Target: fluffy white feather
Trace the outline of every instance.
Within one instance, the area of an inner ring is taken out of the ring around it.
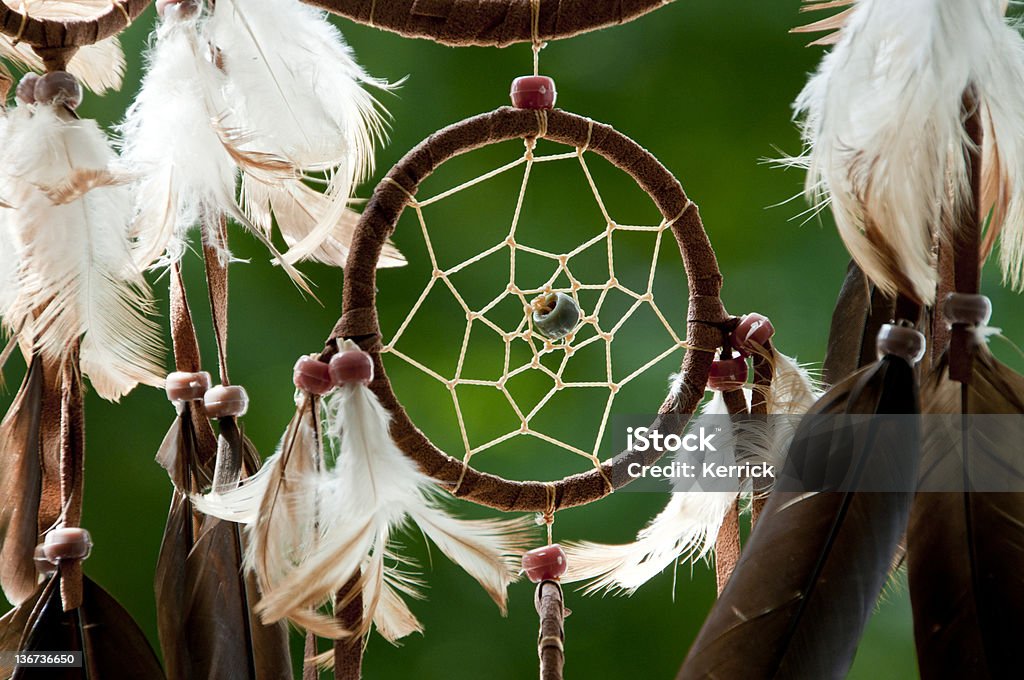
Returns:
[[[724,518],[734,506],[740,490],[734,492],[718,491],[675,492],[662,512],[637,534],[636,542],[619,545],[579,542],[565,545],[569,570],[564,580],[568,582],[588,581],[584,589],[587,593],[604,592],[631,594],[649,580],[680,559],[695,561],[707,557],[713,549]],[[820,394],[807,372],[793,360],[773,350],[773,382],[768,398],[768,413],[773,414],[802,414],[809,409]],[[744,457],[755,452],[769,463],[778,466],[782,464],[795,430],[795,422],[784,418],[735,425],[729,437],[717,441],[724,450],[743,440]],[[728,411],[721,393],[717,391],[702,410],[702,415],[726,415]],[[673,378],[673,390],[679,379]]]
[[[73,120],[53,106],[37,106],[32,116],[22,116],[9,128],[2,164],[14,207],[8,218],[20,257],[17,297],[9,307],[6,321],[11,328],[20,329],[23,341],[48,358],[63,362],[80,339],[80,366],[100,395],[115,401],[139,384],[162,385],[158,329],[147,317],[153,304],[147,284],[133,261],[128,231],[131,214],[131,199],[128,187],[109,181],[97,182],[56,202],[53,196],[78,178],[108,176],[117,159],[100,128],[93,121]]]
[[[332,398],[331,410],[336,414],[330,431],[339,442],[338,462],[321,480],[319,497],[324,507],[318,543],[302,563],[274,588],[265,593],[257,608],[266,622],[295,617],[327,603],[357,572],[364,603],[364,620],[358,634],[365,634],[375,622],[386,637],[420,629],[401,600],[401,593],[412,594],[416,582],[387,563],[394,534],[410,519],[450,558],[475,577],[504,611],[507,585],[515,578],[518,565],[515,559],[523,549],[529,519],[464,521],[450,517],[438,504],[433,482],[391,442],[388,428],[390,416],[370,390],[360,385],[345,385]]]
[[[998,154],[988,153],[988,207],[996,208],[991,238],[1002,230],[1004,276],[1016,286],[1021,286],[1024,249],[1024,45],[1018,32],[1005,24],[1000,1],[961,2],[957,0],[859,0],[849,15],[834,49],[826,55],[794,105],[802,119],[806,154],[795,162],[808,168],[806,187],[809,198],[818,205],[830,204],[843,242],[868,276],[889,294],[901,291],[927,303],[933,300],[936,278],[932,252],[933,238],[941,225],[954,224],[969,190],[961,109],[962,94],[971,84],[977,88],[987,136],[998,146]]]
[[[121,129],[124,146],[122,156],[129,167],[143,178],[137,189],[136,235],[140,244],[140,261],[148,266],[166,252],[169,259],[178,259],[184,251],[187,231],[206,215],[219,215],[234,199],[236,169],[212,122],[228,111],[223,95],[224,76],[210,60],[211,48],[199,33],[199,17],[183,18],[173,15],[158,25],[154,46],[147,57],[148,68],[140,90],[129,110]]]
[[[131,172],[141,178],[136,188],[136,213],[133,230],[138,243],[136,259],[144,267],[176,260],[184,253],[188,231],[199,223],[209,230],[207,243],[220,244],[216,231],[221,218],[228,216],[251,231],[280,262],[297,285],[310,292],[301,275],[283,259],[267,236],[247,218],[236,201],[236,182],[240,167],[266,181],[287,180],[295,177],[295,169],[283,159],[244,150],[246,136],[238,127],[226,98],[227,78],[213,61],[214,49],[206,37],[202,15],[183,18],[173,13],[159,24],[142,86],[121,127],[124,161]]]
[[[324,13],[296,0],[224,0],[217,3],[211,21],[211,34],[223,57],[232,109],[248,135],[249,147],[287,159],[306,172],[326,171],[332,177],[325,194],[330,199],[314,224],[298,233],[286,212],[262,199],[260,210],[273,209],[291,249],[284,255],[290,263],[312,256],[336,231],[356,183],[372,172],[374,143],[384,135],[384,121],[375,98],[362,86],[388,87],[385,82],[371,78],[357,63],[339,31],[328,22]]]

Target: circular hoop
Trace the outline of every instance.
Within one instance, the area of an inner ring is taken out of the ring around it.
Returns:
[[[146,9],[153,0],[112,0],[109,9],[100,15],[86,20],[74,19],[61,20],[36,18],[18,12],[0,1],[0,32],[16,40],[44,50],[60,50],[81,47],[94,44],[120,32]]]
[[[439,450],[411,421],[394,393],[380,357],[381,335],[376,308],[376,265],[383,246],[422,181],[448,159],[487,145],[509,140],[542,137],[570,146],[596,152],[632,177],[653,199],[664,218],[669,221],[681,251],[688,283],[687,348],[682,364],[682,385],[678,393],[669,397],[659,410],[662,415],[691,415],[701,400],[714,353],[707,349],[720,347],[735,320],[730,320],[720,299],[722,277],[695,204],[688,200],[679,182],[647,151],[611,127],[564,111],[533,112],[506,107],[462,121],[432,135],[407,154],[378,184],[357,227],[345,271],[343,313],[332,333],[322,358],[326,359],[336,352],[338,339],[352,339],[373,356],[376,372],[370,387],[392,415],[391,433],[396,445],[429,475],[464,499],[505,511],[546,512],[593,502],[631,481],[625,472],[629,463],[651,464],[661,456],[656,452],[623,452],[594,469],[553,482],[512,481],[476,470]]]
[[[502,47],[517,43],[533,41],[531,0],[303,0],[309,4],[362,24],[390,31],[406,37],[425,38],[450,46],[493,46]],[[610,26],[626,23],[673,1],[669,0],[540,0],[537,39],[543,41],[565,38]]]

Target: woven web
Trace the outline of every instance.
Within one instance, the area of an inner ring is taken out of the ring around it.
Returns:
[[[600,471],[599,451],[617,394],[627,384],[676,351],[687,347],[655,302],[653,290],[657,264],[665,233],[679,216],[652,226],[619,225],[610,215],[585,158],[586,146],[561,154],[535,155],[536,139],[529,138],[522,157],[422,201],[409,195],[409,206],[414,209],[428,253],[432,273],[426,285],[382,352],[397,357],[442,384],[451,396],[463,448],[464,471],[473,456],[517,436],[534,437],[589,460]],[[605,223],[605,229],[567,252],[555,253],[518,242],[517,235],[524,200],[534,164],[576,159]],[[423,208],[519,167],[525,168],[509,230],[500,241],[452,267],[440,268]],[[444,376],[395,347],[433,289],[445,286],[465,314],[466,323],[453,376]],[[531,427],[531,423],[558,392],[575,389],[608,390],[593,446],[586,450]],[[623,375],[616,375],[611,349],[617,332],[643,306],[649,307],[667,332],[670,345],[641,366]],[[494,388],[504,396],[520,425],[483,443],[472,444],[472,429],[463,416],[458,387],[471,385]],[[456,273],[502,251],[507,252],[509,277],[505,289],[481,308],[473,309],[451,279]],[[623,284],[615,275],[614,233],[626,231],[654,233],[654,244],[644,289],[637,291]],[[581,321],[575,330],[560,340],[552,341],[533,328],[531,298],[548,292],[563,292],[572,296],[581,310]],[[504,344],[504,355],[500,376],[492,381],[463,376],[472,330],[479,325],[498,335]],[[573,354],[594,343],[604,343],[604,379],[584,382],[562,379]],[[508,390],[508,380],[527,371],[541,371],[553,382],[551,388],[533,407],[526,410]],[[573,259],[592,248],[601,247],[607,252],[608,279],[602,283],[584,283],[572,270]],[[517,281],[516,258],[521,252],[549,260],[553,271],[544,283],[526,288]],[[513,328],[504,328],[487,315],[510,296],[522,303],[522,320]],[[620,291],[631,300],[625,313],[611,321],[601,319],[602,308],[611,291]],[[517,366],[512,360],[512,343],[527,343],[531,359]],[[578,294],[582,291],[596,291],[597,301],[590,310],[583,307]],[[541,361],[546,355],[561,355],[553,369]],[[595,333],[576,341],[586,326],[593,327]],[[569,285],[560,289],[554,285],[563,274]]]

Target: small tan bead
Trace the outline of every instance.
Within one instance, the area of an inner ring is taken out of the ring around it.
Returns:
[[[210,389],[212,382],[210,374],[206,372],[171,372],[165,380],[165,388],[169,400],[176,403],[185,402],[204,399],[204,395]]]
[[[91,552],[92,546],[92,540],[88,531],[78,527],[64,527],[54,529],[47,533],[43,545],[43,555],[50,563],[57,564],[62,560],[82,560],[87,558]]]
[[[208,416],[212,418],[239,417],[244,415],[247,411],[249,403],[249,398],[246,391],[243,387],[235,385],[217,385],[206,392],[204,396],[204,405]]]

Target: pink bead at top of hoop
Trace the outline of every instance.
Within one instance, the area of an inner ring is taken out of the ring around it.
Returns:
[[[321,396],[327,394],[335,387],[331,377],[328,363],[319,360],[310,356],[301,356],[293,368],[293,382],[297,388],[311,394]]]
[[[562,547],[558,544],[553,544],[527,551],[522,558],[522,568],[531,582],[537,583],[547,580],[557,581],[566,573],[568,565],[566,555]]]
[[[739,389],[747,382],[748,368],[745,358],[740,356],[726,359],[718,359],[712,362],[708,380],[708,387],[713,390],[720,391],[729,391]]]
[[[549,76],[524,76],[516,78],[512,84],[510,94],[513,106],[520,109],[537,110],[550,110],[554,108],[557,97],[557,93],[554,81]]]
[[[774,336],[775,330],[770,320],[763,315],[755,312],[744,315],[731,335],[731,341],[733,345],[740,353],[748,356],[767,345],[770,339]]]

